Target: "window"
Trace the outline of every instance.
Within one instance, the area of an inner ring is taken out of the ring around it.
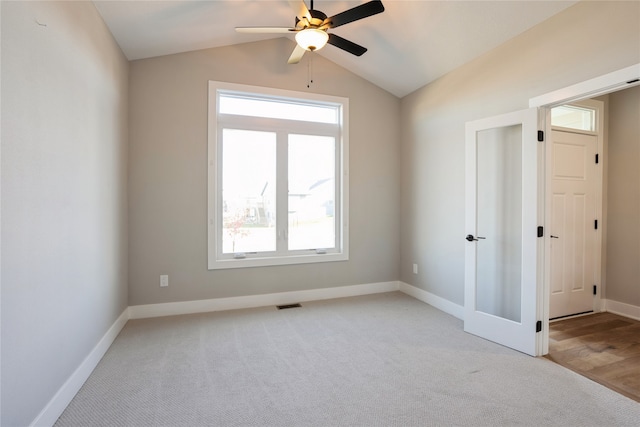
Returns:
[[[348,207],[348,99],[342,98],[210,81],[209,86],[208,261],[209,269],[217,269],[348,260],[348,234],[347,229]]]
[[[551,109],[551,122],[553,127],[560,127],[584,131],[591,132],[595,132],[596,128],[595,123],[596,113],[595,109],[572,105],[562,105]]]

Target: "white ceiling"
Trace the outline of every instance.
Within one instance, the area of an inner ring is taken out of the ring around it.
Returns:
[[[330,45],[316,52],[399,97],[406,95],[488,51],[572,5],[578,1],[477,1],[383,0],[385,11],[380,14],[333,29],[329,31],[370,49],[362,57],[356,57]],[[132,60],[208,48],[249,42],[281,36],[280,34],[243,34],[235,32],[235,26],[269,26],[290,27],[294,25],[295,13],[287,0],[234,0],[194,1],[190,0],[168,1],[133,0],[125,1],[95,0],[94,3],[128,59]],[[331,1],[315,0],[314,7],[331,16],[367,1]],[[295,45],[291,36],[292,51]],[[281,59],[287,62],[288,56]]]

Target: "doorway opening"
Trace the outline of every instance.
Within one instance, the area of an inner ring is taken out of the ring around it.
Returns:
[[[604,101],[590,99],[550,108],[551,131],[548,135],[546,169],[547,188],[550,192],[547,198],[551,214],[547,221],[550,239],[550,271],[549,320],[553,320],[600,310],[599,298],[602,244],[602,199],[603,169],[600,160],[604,142]]]
[[[547,135],[551,135],[552,131],[551,111],[554,107],[581,102],[588,99],[640,85],[640,63],[581,83],[564,88],[530,99],[529,106],[539,108],[539,115],[540,125]],[[549,350],[549,330],[550,306],[552,263],[551,256],[552,252],[551,248],[552,240],[548,232],[544,244],[544,260],[539,267],[541,280],[538,285],[542,292],[542,303],[538,310],[543,323],[541,340],[542,348],[541,354],[547,354]],[[543,198],[545,206],[544,222],[548,227],[552,221],[552,204],[550,200],[552,196],[551,180],[547,179],[546,184],[541,191],[545,194]],[[594,311],[600,311],[600,298],[602,285],[596,289],[597,293],[594,303]],[[549,169],[552,165],[548,156],[550,150],[546,150],[547,158],[545,164],[545,169]],[[595,274],[602,284],[602,270]],[[602,226],[602,214],[600,214],[600,222],[598,226]],[[600,236],[600,246],[604,240]],[[602,209],[602,202],[600,202],[600,209]]]

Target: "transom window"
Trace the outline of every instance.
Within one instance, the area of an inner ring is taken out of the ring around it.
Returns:
[[[574,105],[563,105],[551,108],[551,122],[552,126],[565,128],[589,132],[596,132],[596,109]]]
[[[347,260],[348,256],[347,214],[348,210],[348,137],[347,127],[348,99],[210,81],[209,86],[209,214],[208,237],[210,269],[247,267]]]

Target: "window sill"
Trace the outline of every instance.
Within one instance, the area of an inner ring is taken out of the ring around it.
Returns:
[[[345,261],[349,260],[348,253],[339,253],[315,254],[290,256],[282,257],[261,257],[237,259],[214,260],[209,262],[208,270],[259,267],[302,264]]]

